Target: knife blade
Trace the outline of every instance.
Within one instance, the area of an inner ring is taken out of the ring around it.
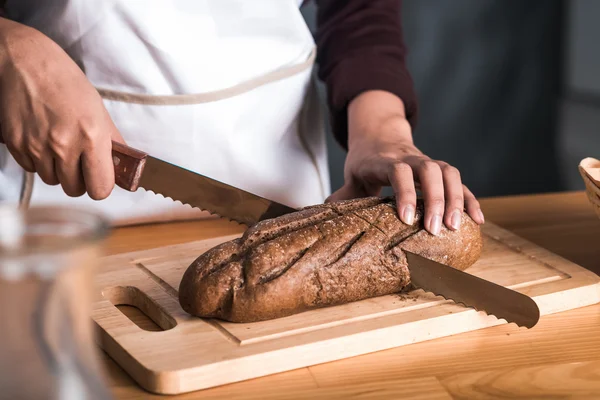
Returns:
[[[113,163],[115,167],[115,181],[118,186],[134,193],[139,187],[190,205],[233,220],[249,226],[260,221],[296,211],[296,209],[262,197],[167,162],[128,146],[113,141],[112,146]]]
[[[411,281],[413,285],[426,291],[472,308],[493,315],[499,319],[505,319],[508,323],[513,322],[520,326],[531,328],[536,325],[540,317],[540,311],[535,301],[528,296],[462,271],[431,260],[405,250]]]

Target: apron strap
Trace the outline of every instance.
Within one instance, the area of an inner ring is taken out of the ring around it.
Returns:
[[[316,47],[314,47],[306,61],[296,65],[284,67],[225,89],[210,92],[195,94],[169,95],[153,95],[129,93],[112,90],[108,89],[96,88],[103,99],[122,102],[146,105],[192,105],[213,102],[233,97],[250,91],[263,85],[288,78],[300,73],[313,66],[316,56]]]
[[[29,207],[32,195],[34,183],[34,173],[29,172],[24,170],[24,175],[22,184],[20,197],[19,206],[24,209],[28,209]]]

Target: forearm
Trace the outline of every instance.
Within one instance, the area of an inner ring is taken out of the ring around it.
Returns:
[[[326,82],[328,90],[328,104],[330,109],[335,136],[342,145],[347,146],[348,122],[348,105],[358,96],[367,91],[387,91],[402,100],[405,116],[414,127],[417,117],[417,102],[411,78],[405,64],[406,50],[403,41],[400,14],[401,0],[354,0],[350,2],[343,0],[317,0],[318,10],[318,28],[316,38],[318,47],[319,77]]]

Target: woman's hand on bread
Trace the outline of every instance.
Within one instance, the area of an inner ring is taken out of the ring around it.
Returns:
[[[344,170],[345,182],[344,186],[330,196],[329,201],[379,195],[383,186],[392,186],[396,197],[399,217],[407,224],[412,224],[415,215],[416,197],[416,186],[420,186],[425,205],[424,225],[426,230],[435,235],[440,232],[442,222],[451,230],[456,230],[460,227],[461,213],[465,208],[473,220],[479,224],[484,223],[484,217],[478,201],[468,188],[462,184],[459,171],[445,162],[433,160],[422,153],[413,143],[411,128],[405,117],[403,103],[398,97],[388,92],[380,91],[368,91],[356,97],[350,104],[348,110],[348,153]]]

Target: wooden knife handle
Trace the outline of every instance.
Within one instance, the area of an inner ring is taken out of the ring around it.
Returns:
[[[145,165],[147,154],[143,152],[114,141],[112,143],[112,149],[113,163],[115,167],[115,183],[120,187],[129,191],[134,192],[138,189],[141,176]]]
[[[115,167],[115,183],[120,187],[129,191],[134,192],[138,189],[140,180],[145,164],[147,154],[138,150],[114,141],[112,141],[112,149],[113,163]],[[1,133],[0,135],[0,143],[4,143]]]

